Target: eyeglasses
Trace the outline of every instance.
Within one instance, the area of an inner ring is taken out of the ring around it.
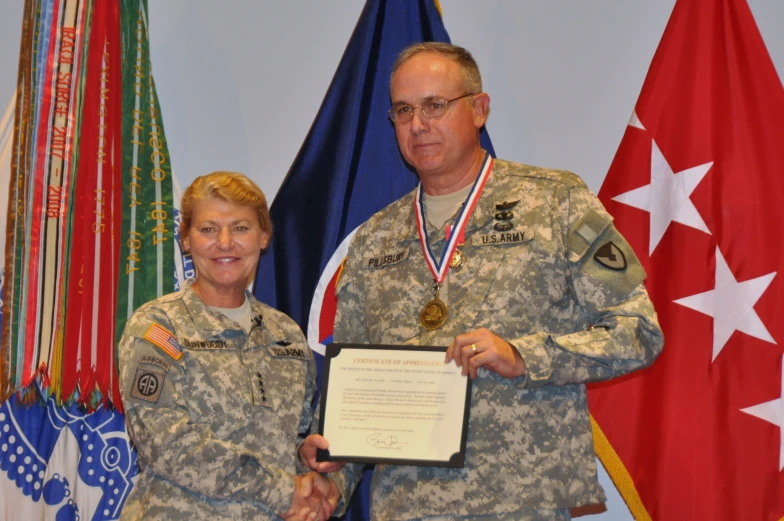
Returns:
[[[475,95],[477,93],[468,93],[461,96],[449,100],[445,100],[441,98],[435,98],[431,99],[421,106],[401,105],[394,107],[388,111],[390,119],[397,124],[407,123],[412,120],[416,109],[420,109],[423,115],[431,119],[438,118],[444,115],[447,111],[449,104],[466,97]]]

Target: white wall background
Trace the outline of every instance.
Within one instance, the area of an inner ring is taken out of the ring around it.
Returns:
[[[150,0],[152,59],[174,171],[184,188],[197,176],[218,169],[238,170],[255,179],[270,199],[274,196],[308,131],[363,6],[365,0],[221,0]],[[480,64],[492,109],[488,127],[495,149],[501,158],[578,172],[597,192],[615,153],[675,0],[441,0],[445,24],[453,42],[471,49]],[[15,87],[23,0],[0,0],[0,113],[4,109]],[[784,3],[780,0],[748,0],[781,77],[784,70]],[[632,519],[604,475],[603,482],[610,496],[607,513],[583,518],[600,521],[616,521]]]

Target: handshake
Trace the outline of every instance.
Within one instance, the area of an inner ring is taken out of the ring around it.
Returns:
[[[327,521],[336,508],[341,496],[335,483],[330,479],[316,472],[334,472],[343,467],[344,463],[316,463],[316,450],[328,448],[327,440],[319,435],[310,435],[299,449],[299,458],[301,463],[312,470],[308,473],[294,476],[295,484],[295,489],[291,507],[282,517],[287,521]]]
[[[340,498],[340,494],[334,482],[314,471],[294,476],[295,488],[294,497],[289,511],[284,514],[283,518],[288,521],[326,521],[336,508]]]

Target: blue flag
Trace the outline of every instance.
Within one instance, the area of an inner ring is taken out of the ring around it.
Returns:
[[[335,308],[334,284],[353,232],[373,214],[415,188],[418,178],[401,156],[387,111],[390,107],[389,75],[398,53],[410,44],[427,41],[450,42],[435,0],[368,0],[353,33],[323,102],[306,139],[273,202],[270,211],[274,228],[270,249],[261,259],[256,279],[255,293],[258,298],[291,316],[303,328],[320,367],[325,344],[331,342]],[[364,479],[361,493],[356,493],[347,519],[368,519],[368,479]],[[494,154],[489,138],[483,129],[482,142],[484,148]]]
[[[51,397],[45,405],[38,402],[28,406],[21,405],[15,393],[0,408],[0,511],[0,519],[17,520],[55,519],[60,520],[116,520],[139,472],[137,465],[137,455],[125,430],[124,416],[116,411],[102,407],[89,414],[76,405],[60,408]]]

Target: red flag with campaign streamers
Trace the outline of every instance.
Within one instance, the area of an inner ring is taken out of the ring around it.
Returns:
[[[678,0],[650,68],[633,115],[599,196],[648,270],[647,284],[665,334],[665,351],[653,366],[622,381],[595,385],[589,391],[590,409],[595,420],[596,451],[638,520],[687,521],[784,520],[784,320],[784,203],[784,91],[746,0]]]

